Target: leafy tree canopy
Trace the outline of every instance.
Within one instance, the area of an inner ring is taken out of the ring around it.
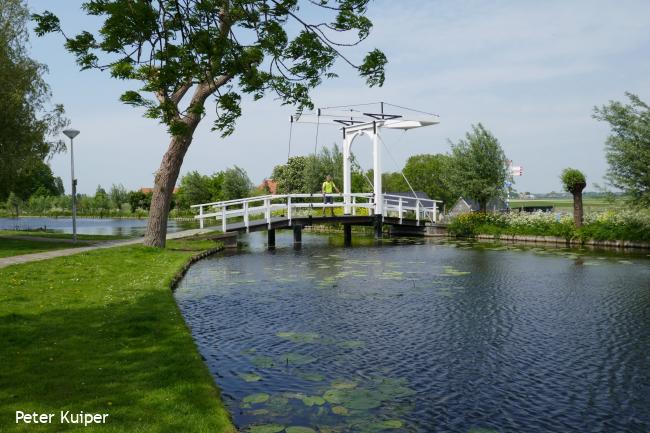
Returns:
[[[48,68],[28,57],[27,48],[29,42],[26,23],[29,15],[25,3],[21,0],[3,0],[0,4],[0,83],[0,99],[2,106],[0,120],[0,200],[7,198],[10,192],[24,187],[15,183],[19,181],[24,183],[28,171],[33,170],[39,171],[44,159],[53,153],[62,150],[64,146],[49,138],[55,136],[61,128],[66,125],[62,106],[56,106],[48,112],[48,105],[51,94],[48,86],[42,78]],[[16,195],[25,199],[41,185],[37,185],[27,193],[23,190],[16,191]]]
[[[406,163],[403,172],[415,190],[425,192],[430,198],[443,201],[448,205],[452,204],[459,197],[451,184],[449,171],[452,167],[452,159],[449,155],[439,154],[423,154],[421,155],[414,155],[409,158]]]
[[[481,123],[472,126],[472,130],[466,134],[465,139],[461,139],[456,143],[450,142],[452,149],[451,181],[457,191],[464,196],[475,200],[479,203],[482,210],[486,209],[487,202],[492,198],[502,197],[505,192],[505,184],[507,177],[506,158],[498,140]]]
[[[626,93],[630,103],[626,104],[611,100],[608,105],[594,108],[594,118],[609,123],[611,128],[611,133],[606,142],[606,157],[609,165],[608,180],[612,185],[625,191],[636,204],[650,206],[650,107],[637,96],[631,93]]]
[[[560,176],[564,189],[568,192],[573,194],[580,193],[586,186],[586,178],[583,173],[579,170],[572,168],[565,168]]]
[[[285,103],[297,105],[299,109],[312,106],[308,91],[320,84],[322,79],[336,76],[331,70],[337,58],[341,58],[360,72],[370,86],[383,84],[386,59],[380,50],[371,50],[358,66],[340,52],[343,47],[357,44],[368,37],[372,24],[365,15],[369,0],[323,0],[304,2],[303,9],[315,9],[312,14],[326,18],[321,22],[310,23],[300,13],[299,0],[162,0],[154,2],[146,0],[91,0],[83,3],[82,8],[90,15],[104,17],[104,22],[97,34],[85,31],[73,36],[65,35],[58,18],[49,11],[33,15],[38,24],[36,31],[39,36],[49,32],[60,32],[66,37],[66,48],[76,56],[77,62],[82,69],[109,70],[112,76],[119,79],[143,81],[144,85],[137,91],[128,91],[120,97],[125,103],[146,108],[146,116],[161,120],[173,135],[185,135],[189,126],[183,114],[204,112],[203,102],[207,96],[216,92],[217,118],[213,127],[226,135],[233,132],[235,120],[241,115],[240,101],[242,93],[252,94],[256,100],[271,91]],[[178,105],[191,87],[196,87],[193,97],[183,108]],[[356,33],[356,38],[336,41],[336,33]],[[154,93],[156,100],[145,97],[146,93]]]

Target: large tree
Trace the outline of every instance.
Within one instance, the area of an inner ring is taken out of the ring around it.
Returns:
[[[34,16],[38,23],[37,33],[60,32],[66,37],[66,48],[73,53],[82,69],[109,70],[114,78],[142,81],[143,85],[139,91],[128,91],[120,97],[125,103],[146,108],[146,116],[157,119],[165,125],[171,138],[169,146],[155,175],[154,188],[145,244],[164,247],[168,212],[173,189],[184,157],[192,141],[194,132],[205,113],[206,99],[215,95],[217,116],[213,128],[225,135],[233,133],[235,121],[241,114],[241,93],[250,94],[257,100],[268,93],[276,94],[283,103],[296,105],[298,109],[311,108],[310,91],[321,83],[322,79],[336,76],[332,71],[336,58],[342,58],[362,75],[370,86],[383,84],[386,59],[383,53],[376,49],[369,52],[359,65],[344,57],[340,49],[359,43],[367,37],[372,25],[366,16],[368,0],[138,0],[93,0],[82,3],[87,14],[104,18],[98,33],[85,32],[69,38],[62,30],[58,18],[49,12]],[[310,22],[312,17],[322,17],[322,21]],[[343,38],[337,41],[337,33],[344,33]],[[153,94],[155,99],[148,99],[144,94]]]
[[[627,105],[616,101],[610,101],[608,105],[594,108],[594,117],[610,124],[612,131],[606,142],[606,157],[609,164],[608,179],[612,185],[625,191],[635,203],[645,206],[650,206],[650,107],[637,96],[631,93],[625,93],[630,101]]]
[[[50,90],[43,77],[47,67],[28,57],[27,48],[29,43],[26,23],[29,16],[28,10],[23,0],[1,0],[0,5],[0,84],[0,155],[0,200],[5,200],[12,191],[25,200],[39,185],[26,192],[24,183],[28,181],[30,171],[42,172],[43,160],[56,151],[62,150],[63,146],[54,141],[49,141],[65,123],[62,105],[49,110]],[[16,191],[19,187],[24,190]]]
[[[442,200],[446,205],[451,205],[453,201],[457,199],[456,193],[452,187],[449,177],[450,176],[451,156],[442,154],[422,154],[411,156],[407,161],[403,170],[404,174],[416,191],[424,191],[431,198],[437,200]]]
[[[478,201],[481,210],[486,210],[489,199],[502,197],[505,192],[505,184],[507,177],[506,158],[498,140],[480,123],[472,126],[471,132],[466,133],[466,137],[455,143],[451,143],[452,149],[450,171],[451,181],[457,191],[466,197]]]

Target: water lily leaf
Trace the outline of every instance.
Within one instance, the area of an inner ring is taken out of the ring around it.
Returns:
[[[290,408],[288,407],[289,401],[286,397],[277,395],[269,397],[271,398],[265,403],[265,407],[269,410],[275,414],[282,415],[287,414]]]
[[[242,379],[247,382],[256,382],[262,380],[262,376],[252,373],[242,373],[238,376]]]
[[[248,415],[255,416],[262,416],[267,415],[270,413],[268,409],[256,409],[254,410],[253,410],[246,412]]]
[[[263,393],[255,393],[244,397],[243,401],[244,403],[253,404],[263,403],[269,400],[269,394]]]
[[[275,366],[275,362],[272,357],[266,356],[257,356],[252,359],[252,363],[257,367],[262,368],[271,368]]]
[[[304,365],[309,364],[315,362],[317,358],[308,355],[304,355],[296,353],[284,353],[280,358],[282,363],[297,365]]]
[[[347,416],[349,413],[348,409],[342,406],[333,406],[331,409],[333,413],[339,415],[343,416]]]
[[[248,431],[251,433],[278,433],[284,430],[285,426],[277,424],[265,424],[263,425],[258,425],[249,427]]]
[[[349,349],[353,349],[360,348],[365,346],[365,342],[364,341],[356,340],[347,340],[341,342],[337,344],[339,347]]]
[[[286,433],[315,433],[317,432],[313,429],[308,427],[300,426],[293,426],[286,428]]]
[[[337,379],[331,382],[331,387],[335,389],[352,389],[357,387],[357,383],[356,382],[343,379]]]
[[[306,396],[301,399],[304,404],[309,407],[311,407],[315,405],[320,406],[322,406],[326,402],[324,398],[319,396]]]
[[[318,341],[320,337],[320,335],[316,333],[308,332],[310,333],[288,332],[279,332],[275,335],[281,338],[289,340],[295,343],[314,343]]]
[[[374,391],[362,389],[330,389],[322,396],[326,401],[332,404],[343,406],[350,410],[366,410],[378,407],[381,405],[381,394]]]

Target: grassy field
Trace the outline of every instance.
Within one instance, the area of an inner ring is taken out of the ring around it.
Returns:
[[[23,230],[0,230],[0,237],[5,236],[20,236],[43,237],[57,239],[72,239],[72,234],[68,233],[62,233],[45,231]],[[113,235],[99,235],[77,234],[77,238],[80,240],[94,240],[101,241],[110,240],[125,239],[128,237]]]
[[[570,199],[542,199],[528,200],[510,199],[510,207],[513,209],[526,206],[553,206],[557,211],[564,212],[572,212],[573,208],[573,200],[569,198]],[[617,199],[613,202],[600,198],[583,198],[583,206],[586,212],[594,211],[595,212],[619,207],[623,204],[621,199]]]
[[[101,432],[229,432],[234,431],[217,389],[195,346],[173,298],[169,285],[172,277],[194,253],[216,245],[210,241],[185,241],[170,241],[164,250],[145,247],[140,245],[93,251],[88,253],[0,269],[0,366],[0,432],[80,431]],[[104,425],[15,424],[16,410],[41,413],[55,413],[55,422],[61,411],[110,414]]]

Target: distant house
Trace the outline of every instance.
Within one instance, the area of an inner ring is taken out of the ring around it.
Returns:
[[[421,205],[427,208],[433,208],[434,201],[424,192],[420,191],[416,191],[414,196],[414,192],[387,192],[384,194],[389,195],[405,197],[402,201],[403,206],[411,207],[415,207],[418,199],[419,199]],[[393,197],[387,197],[386,202],[391,205],[399,205],[399,198]]]
[[[471,199],[467,199],[460,197],[448,212],[448,216],[454,216],[465,213],[474,212],[480,210],[480,207],[477,201]],[[493,212],[501,212],[507,210],[507,206],[504,200],[498,199],[491,199],[486,206],[486,211]]]
[[[271,179],[264,179],[264,181],[257,187],[271,194],[277,194],[278,185],[277,182]]]
[[[148,194],[153,193],[153,188],[143,187],[142,186],[139,190],[139,192],[141,192],[145,194]],[[176,194],[179,190],[178,186],[173,189],[173,193]]]

